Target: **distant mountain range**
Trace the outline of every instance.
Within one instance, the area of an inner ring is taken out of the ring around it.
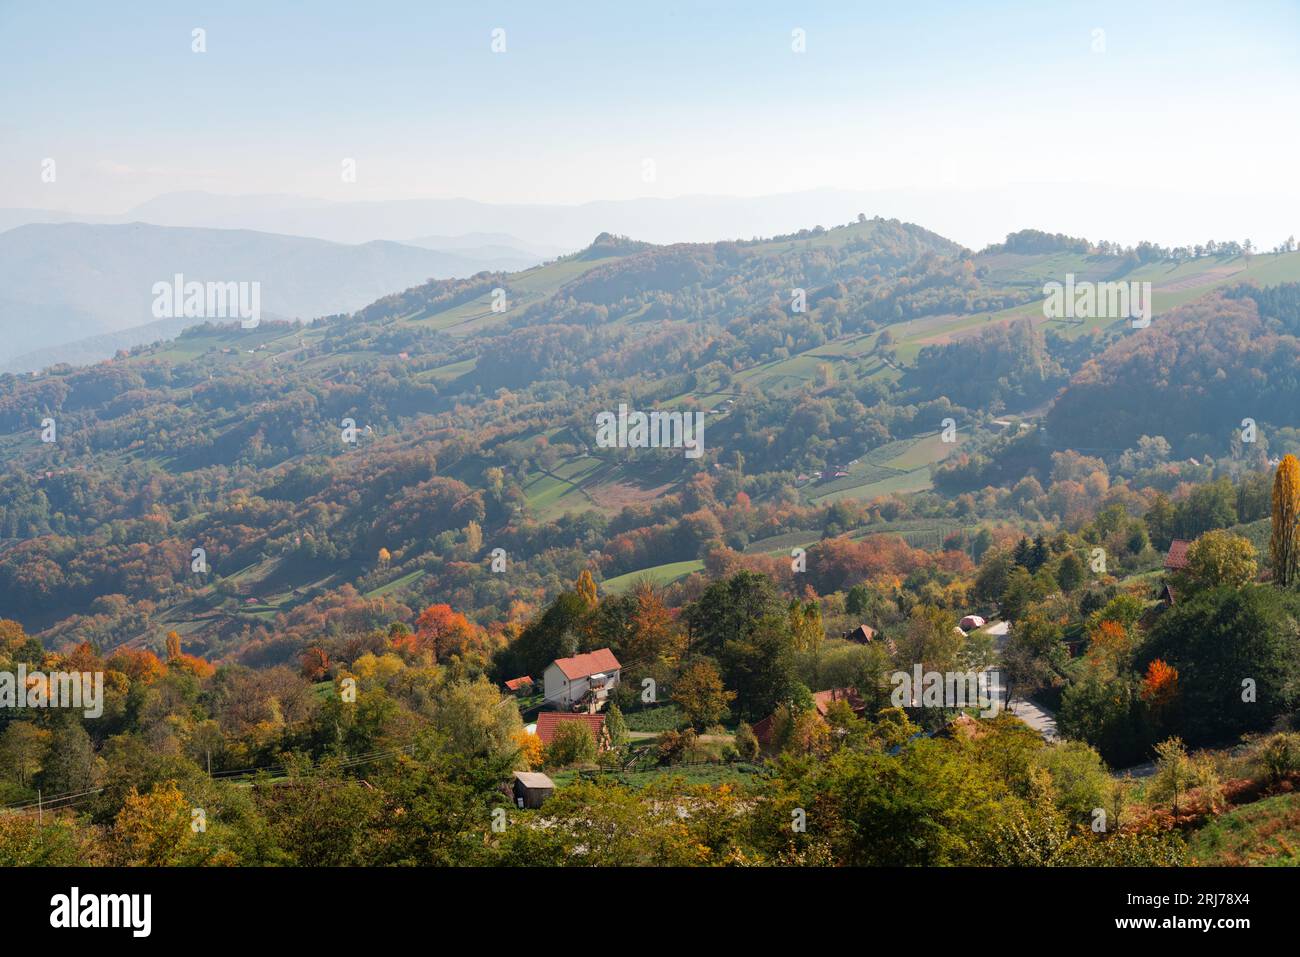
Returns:
[[[1149,191],[1096,184],[1002,183],[977,191],[941,187],[852,190],[830,188],[753,197],[704,195],[606,200],[575,204],[490,203],[458,198],[336,201],[285,194],[227,195],[196,191],[166,193],[113,216],[43,209],[0,209],[0,229],[41,222],[128,223],[253,230],[356,244],[382,239],[423,246],[415,237],[449,237],[458,249],[499,243],[546,259],[583,248],[601,231],[660,244],[741,239],[786,234],[819,224],[828,228],[851,220],[859,213],[921,223],[974,249],[1000,241],[1010,232],[1042,224],[1044,210],[1051,210],[1053,226],[1067,234],[1134,244],[1141,239],[1171,245],[1202,239],[1251,238],[1266,249],[1295,231],[1300,215],[1300,202],[1289,196],[1260,197],[1224,188],[1163,196],[1171,210],[1152,223]],[[491,240],[474,241],[464,234],[502,234]],[[1206,222],[1221,225],[1207,232]]]
[[[352,311],[385,295],[434,279],[469,276],[481,271],[516,271],[543,261],[544,254],[510,245],[510,236],[425,237],[412,246],[383,240],[350,245],[309,238],[243,230],[157,226],[145,224],[38,223],[11,228],[0,237],[0,371],[27,372],[59,362],[83,363],[112,356],[115,350],[170,337],[204,319],[160,318],[152,313],[154,283],[171,281],[176,274],[201,282],[259,282],[263,318],[309,318]]]

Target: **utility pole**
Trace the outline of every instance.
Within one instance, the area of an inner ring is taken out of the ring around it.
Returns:
[[[206,748],[207,770],[210,780],[212,776],[211,767],[211,762],[210,747]]]
[[[38,826],[43,827],[43,816],[42,793],[38,787]]]

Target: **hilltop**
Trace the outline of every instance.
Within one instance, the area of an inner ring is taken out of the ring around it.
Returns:
[[[660,246],[605,233],[583,250],[529,269],[423,282],[349,313],[300,322],[265,321],[256,329],[207,323],[93,366],[0,379],[0,593],[11,613],[54,642],[89,635],[104,643],[155,643],[172,627],[216,657],[268,646],[256,660],[286,660],[299,645],[292,635],[333,612],[403,616],[437,596],[487,624],[523,613],[589,565],[616,590],[643,572],[667,582],[696,572],[720,548],[762,556],[817,541],[824,529],[894,532],[931,549],[971,522],[927,499],[879,508],[959,477],[938,467],[996,458],[1009,485],[1032,473],[1045,480],[1065,412],[1054,412],[1045,441],[1035,427],[1062,388],[1070,404],[1125,342],[1139,340],[1123,318],[1060,322],[1043,317],[1043,282],[1061,276],[1153,282],[1156,325],[1213,290],[1300,280],[1300,253],[1213,255],[1132,263],[1129,251],[1071,248],[969,250],[915,224],[862,217],[850,224],[758,240]],[[592,417],[619,404],[703,414],[705,455],[699,461],[662,451],[594,447]],[[504,578],[484,565],[491,549],[504,547],[513,565]],[[187,555],[203,547],[212,572],[193,576]],[[1001,452],[1010,434],[1027,429],[1036,444]],[[58,442],[40,442],[41,421],[56,419]],[[849,521],[844,505],[875,502],[874,510]],[[355,423],[356,443],[343,441],[346,419]]]

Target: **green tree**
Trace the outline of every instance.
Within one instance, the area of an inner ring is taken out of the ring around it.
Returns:
[[[1225,586],[1201,591],[1162,613],[1153,626],[1137,666],[1143,671],[1157,657],[1177,669],[1179,676],[1179,699],[1185,739],[1194,744],[1263,729],[1294,706],[1300,683],[1300,602],[1293,592],[1257,587],[1239,589]]]
[[[741,758],[747,761],[753,761],[758,758],[760,751],[760,744],[749,723],[741,722],[737,728],[735,739],[735,745],[737,752]]]
[[[80,722],[74,718],[67,718],[53,732],[48,753],[36,781],[43,791],[48,794],[81,792],[94,786],[95,770],[95,755],[91,739]]]
[[[1057,571],[1057,580],[1062,590],[1068,594],[1072,593],[1087,579],[1087,570],[1082,560],[1075,552],[1071,551],[1062,558]]]
[[[611,748],[621,748],[628,742],[628,729],[622,713],[617,704],[611,703],[606,711],[605,729],[608,734]]]
[[[21,787],[25,788],[40,771],[48,753],[52,737],[51,732],[30,721],[15,721],[8,725],[0,736],[0,768],[13,777]]]
[[[795,658],[787,615],[782,611],[775,615],[762,618],[746,629],[743,638],[728,640],[724,645],[718,659],[725,686],[735,693],[736,706],[742,716],[753,719],[765,717],[777,704],[790,698],[797,683]]]
[[[595,761],[598,750],[594,735],[585,722],[572,721],[558,723],[554,736],[546,749],[546,762],[550,767],[563,768],[578,764],[588,764]]]
[[[1075,823],[1090,823],[1095,809],[1106,808],[1112,784],[1107,768],[1098,752],[1084,742],[1076,741],[1063,741],[1042,749],[1035,758],[1034,765],[1047,771],[1050,776],[1054,801],[1059,810]]]

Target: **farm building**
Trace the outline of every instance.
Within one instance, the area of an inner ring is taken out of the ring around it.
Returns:
[[[1174,539],[1171,543],[1164,562],[1164,570],[1172,572],[1179,571],[1187,567],[1188,563],[1187,551],[1191,543],[1181,539]]]
[[[512,790],[515,803],[520,808],[533,809],[540,808],[546,799],[552,795],[555,786],[553,782],[547,775],[537,772],[514,772]]]
[[[605,716],[601,714],[578,714],[555,711],[545,711],[538,714],[533,731],[545,745],[549,745],[554,739],[559,726],[567,722],[581,722],[587,725],[595,738],[598,750],[603,750],[608,747],[609,739],[605,724]]]
[[[845,639],[861,643],[869,643],[874,640],[877,634],[876,630],[865,624],[861,624],[854,629],[844,634]]]
[[[603,648],[593,652],[555,660],[544,671],[544,703],[564,709],[581,709],[593,714],[603,706],[609,693],[618,686],[621,666],[609,648]]]

